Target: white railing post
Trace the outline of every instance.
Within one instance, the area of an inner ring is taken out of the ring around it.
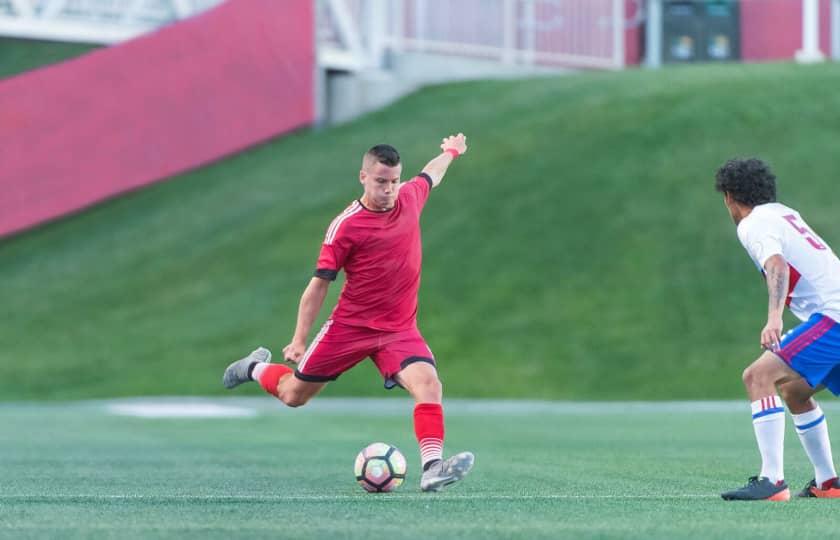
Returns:
[[[824,56],[819,47],[819,0],[802,0],[803,36],[803,42],[802,49],[796,52],[795,57],[796,61],[802,63],[814,63],[824,61]]]
[[[391,0],[391,6],[389,12],[390,18],[390,22],[388,30],[389,36],[389,43],[391,50],[399,53],[404,50],[404,39],[406,36],[406,30],[404,4],[405,0]]]
[[[832,0],[831,9],[831,34],[832,48],[831,52],[833,60],[840,60],[840,0]]]
[[[344,45],[346,52],[349,56],[357,69],[361,67],[365,64],[365,51],[361,41],[359,28],[355,23],[349,8],[344,0],[326,0],[326,5],[328,8],[340,41]]]
[[[525,0],[523,8],[523,19],[522,23],[523,41],[522,61],[529,65],[534,64],[535,60],[536,40],[536,11],[535,0]]]
[[[11,4],[19,16],[24,17],[32,17],[34,14],[34,10],[30,0],[11,0]]]
[[[414,7],[414,28],[415,32],[414,39],[419,43],[418,50],[422,52],[425,48],[426,37],[426,16],[427,12],[425,0],[415,0]]]
[[[517,50],[517,17],[515,0],[503,0],[503,44],[502,61],[506,64],[511,64],[515,62]]]
[[[622,69],[625,65],[625,50],[624,46],[625,30],[625,4],[624,0],[613,0],[613,61],[616,69]]]
[[[45,6],[42,10],[42,18],[48,19],[57,16],[64,8],[67,0],[50,0]]]
[[[646,8],[647,10],[645,28],[645,42],[646,46],[645,59],[645,66],[649,68],[659,68],[662,64],[662,4],[661,0],[647,0]]]
[[[385,45],[384,40],[387,24],[387,17],[385,12],[388,3],[381,0],[363,0],[360,23],[365,41],[367,61],[368,66],[378,69],[383,66],[384,52]]]

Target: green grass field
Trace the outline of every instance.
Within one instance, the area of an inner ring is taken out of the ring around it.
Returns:
[[[418,454],[410,423],[411,404],[405,400],[353,401],[317,400],[301,410],[285,409],[269,398],[217,401],[212,404],[258,411],[256,417],[229,419],[142,418],[111,415],[108,402],[0,405],[0,536],[7,538],[297,538],[494,538],[783,539],[823,539],[840,524],[834,501],[806,500],[777,503],[725,503],[717,494],[742,482],[759,464],[746,403],[574,404],[536,402],[448,402],[446,449],[450,452],[469,449],[476,453],[475,471],[462,482],[439,494],[424,494],[418,490]],[[409,461],[408,482],[393,494],[366,494],[354,483],[352,461],[361,447],[379,439],[401,447]],[[789,421],[787,441],[787,479],[799,490],[813,475]],[[840,434],[836,420],[830,424],[835,441]],[[840,408],[825,404],[832,419]],[[138,405],[137,401],[123,401],[117,405]]]

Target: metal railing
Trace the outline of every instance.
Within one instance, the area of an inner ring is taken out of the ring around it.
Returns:
[[[132,38],[174,21],[187,18],[220,3],[224,0],[0,0],[0,35],[14,37],[109,44]]]
[[[455,3],[444,0],[396,0],[395,19],[390,27],[395,31],[391,38],[391,44],[398,49],[431,52],[493,59],[508,64],[536,64],[617,69],[624,67],[624,0],[461,0]]]
[[[625,0],[459,0],[455,2],[448,0],[320,0],[319,34],[322,38],[323,59],[328,65],[334,58],[334,68],[347,68],[380,65],[382,52],[389,48],[398,52],[423,52],[492,60],[507,64],[529,64],[616,69],[624,68]]]

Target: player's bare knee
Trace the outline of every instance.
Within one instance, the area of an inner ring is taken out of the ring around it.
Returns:
[[[743,370],[742,379],[744,386],[748,389],[755,385],[757,376],[757,369],[755,365],[756,364],[752,364]]]
[[[297,394],[294,394],[287,396],[282,400],[287,406],[292,408],[296,408],[300,407],[304,405],[308,402],[308,397]]]
[[[421,381],[416,387],[415,392],[420,401],[427,402],[440,402],[442,399],[442,384],[437,377],[430,377]]]
[[[430,381],[429,381],[427,389],[429,393],[436,397],[438,401],[442,399],[443,388],[442,383],[436,378]]]
[[[288,390],[286,391],[280,391],[278,394],[279,399],[286,405],[289,407],[296,408],[305,405],[309,400],[309,396],[305,395],[304,393],[293,390]]]
[[[745,387],[750,392],[755,392],[772,391],[774,385],[773,374],[768,370],[764,364],[757,362],[751,365],[744,370],[742,377]]]

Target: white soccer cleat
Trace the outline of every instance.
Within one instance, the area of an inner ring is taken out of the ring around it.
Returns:
[[[223,376],[223,384],[226,388],[231,389],[243,383],[251,381],[249,373],[253,364],[265,362],[266,363],[271,361],[271,352],[267,349],[263,347],[258,347],[247,356],[230,364],[226,369]]]
[[[445,487],[462,479],[472,469],[474,462],[474,455],[470,452],[462,452],[445,460],[439,461],[430,466],[428,470],[424,471],[421,478],[420,486],[422,491],[427,492],[435,492],[439,491]]]

